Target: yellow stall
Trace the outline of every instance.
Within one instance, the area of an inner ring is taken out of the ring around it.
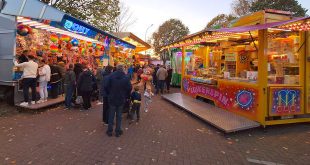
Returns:
[[[183,94],[196,98],[202,98],[208,102],[223,110],[228,111],[259,123],[264,126],[269,125],[291,123],[306,122],[310,122],[310,54],[309,50],[310,46],[309,42],[310,18],[292,18],[289,12],[270,10],[266,10],[257,12],[241,18],[233,23],[231,28],[215,30],[205,30],[168,45],[163,49],[181,48],[182,58],[182,83],[181,88]]]

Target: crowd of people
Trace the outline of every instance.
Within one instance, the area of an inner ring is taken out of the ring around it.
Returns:
[[[135,65],[126,66],[122,64],[118,64],[115,66],[107,66],[103,68],[97,67],[90,67],[86,64],[80,63],[65,65],[63,62],[55,60],[47,61],[35,57],[24,52],[18,59],[14,61],[14,65],[23,69],[22,82],[24,97],[24,102],[21,103],[22,106],[28,106],[32,104],[38,104],[46,102],[48,98],[56,98],[60,95],[65,94],[65,109],[69,110],[80,105],[81,110],[90,110],[92,106],[92,101],[98,100],[98,105],[103,105],[102,119],[103,123],[108,126],[107,135],[112,137],[113,133],[114,118],[116,118],[115,137],[121,136],[123,132],[121,128],[122,122],[122,114],[126,112],[131,123],[140,121],[140,110],[142,101],[144,101],[144,112],[148,112],[152,101],[154,87],[157,94],[170,91],[170,85],[172,74],[172,70],[169,66],[157,65],[144,65],[143,67],[139,65]],[[39,92],[40,98],[37,99],[37,84],[39,84]],[[29,100],[29,88],[31,88],[32,98]],[[144,91],[143,95],[139,92]],[[49,85],[50,89],[48,90]]]

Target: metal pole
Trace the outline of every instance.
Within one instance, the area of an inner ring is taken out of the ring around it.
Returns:
[[[145,36],[145,42],[147,42],[146,39],[148,30],[154,25],[152,24],[146,29]],[[145,56],[146,54],[146,49],[145,51]]]

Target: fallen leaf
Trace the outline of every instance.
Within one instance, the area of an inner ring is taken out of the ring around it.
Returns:
[[[253,135],[249,134],[247,135],[250,137]]]
[[[32,164],[32,161],[30,161],[26,164]]]
[[[227,143],[231,145],[232,144],[234,143],[230,141],[228,142]]]
[[[8,142],[12,142],[13,140],[14,139],[9,139]]]
[[[226,152],[225,151],[221,151],[222,154],[226,154]]]
[[[13,164],[16,164],[16,160],[13,160],[9,163]]]
[[[286,147],[282,147],[283,149],[288,150],[288,148]]]
[[[172,150],[172,152],[170,152],[170,155],[175,156],[177,156],[177,154],[176,150]]]
[[[258,138],[261,140],[265,138],[263,137]]]
[[[250,154],[250,151],[248,150],[245,152],[248,154]]]
[[[5,159],[6,161],[10,159],[11,158],[7,157]]]
[[[157,159],[152,158],[152,162],[155,162],[156,160]]]
[[[120,158],[118,157],[120,156],[115,156],[116,159]]]
[[[122,148],[120,147],[118,147],[117,150],[122,150]]]

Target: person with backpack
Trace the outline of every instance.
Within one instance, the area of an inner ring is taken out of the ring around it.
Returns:
[[[48,96],[47,85],[50,80],[51,75],[51,71],[50,67],[46,62],[44,59],[42,60],[41,61],[41,67],[39,69],[39,73],[38,71],[39,76],[38,83],[39,81],[40,101],[39,99],[38,103],[42,103],[47,101]]]
[[[74,65],[70,64],[68,69],[65,74],[64,80],[65,92],[65,105],[66,109],[70,109],[72,106],[72,100],[75,87],[76,81],[76,76],[74,71],[73,70],[73,66]]]
[[[95,76],[92,73],[84,64],[83,66],[83,71],[80,75],[78,79],[77,86],[78,93],[81,97],[82,95],[83,103],[83,109],[85,110],[89,110],[91,107],[91,98],[93,90],[94,85],[96,82]]]

